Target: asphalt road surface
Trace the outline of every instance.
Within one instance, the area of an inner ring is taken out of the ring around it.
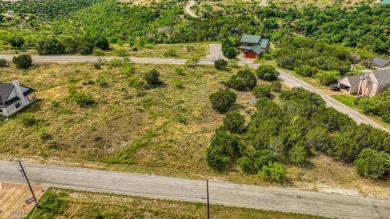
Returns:
[[[390,200],[379,200],[357,196],[352,196],[328,193],[312,192],[293,189],[264,187],[245,185],[213,181],[209,181],[210,201],[213,204],[220,204],[229,206],[233,206],[298,213],[344,218],[375,218],[390,219]],[[32,184],[53,187],[97,192],[101,192],[177,200],[196,202],[206,202],[206,181],[157,176],[79,168],[24,163],[25,170]],[[23,183],[26,181],[18,170],[17,162],[12,162],[0,161],[0,181],[6,182]]]

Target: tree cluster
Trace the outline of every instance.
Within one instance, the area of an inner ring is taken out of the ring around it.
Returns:
[[[257,101],[257,111],[252,117],[250,122],[243,129],[242,120],[237,114],[226,116],[223,126],[216,131],[207,154],[207,160],[210,167],[218,171],[225,171],[237,164],[242,171],[249,173],[256,173],[261,176],[268,177],[277,181],[282,179],[285,172],[283,164],[294,165],[304,165],[310,157],[320,152],[328,155],[339,161],[347,163],[354,163],[358,173],[364,177],[375,179],[383,178],[390,173],[389,159],[390,147],[390,134],[367,125],[362,124],[358,125],[348,116],[339,112],[332,108],[327,108],[321,97],[302,88],[292,88],[294,89],[280,93],[280,105],[267,98],[263,98]],[[229,121],[236,125],[232,126],[246,131],[236,132],[237,128],[230,128]]]

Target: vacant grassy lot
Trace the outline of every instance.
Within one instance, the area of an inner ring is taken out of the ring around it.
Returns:
[[[0,69],[0,82],[8,82],[18,78],[21,84],[37,89],[39,101],[6,121],[0,122],[0,156],[4,159],[16,157],[24,157],[33,162],[42,161],[105,169],[191,178],[211,178],[258,185],[268,185],[273,184],[254,175],[246,175],[235,169],[227,173],[216,173],[207,166],[205,152],[209,145],[212,134],[221,125],[224,116],[212,110],[208,98],[210,94],[225,87],[222,82],[227,80],[238,69],[231,69],[227,71],[217,71],[211,66],[198,66],[194,68],[187,68],[183,66],[161,65],[125,65],[119,61],[102,64],[101,69],[95,69],[93,63],[66,64],[40,64],[29,70],[20,70],[10,67]],[[372,194],[379,197],[390,197],[389,182],[375,182],[363,179],[357,175],[353,167],[338,164],[330,159],[326,163],[320,158],[314,159],[312,167],[289,167],[288,179],[283,185],[321,191],[330,188],[342,188],[365,194]],[[252,96],[249,92],[238,92],[238,100],[234,108],[249,118],[254,108],[251,104]],[[145,88],[143,74],[154,68],[159,71],[163,82],[162,86]],[[81,107],[71,97],[69,89],[81,94],[90,94],[95,102],[92,106]],[[342,168],[343,174],[335,178],[334,167]]]
[[[53,218],[174,218],[176,219],[181,218],[185,219],[196,218],[206,218],[206,204],[202,203],[196,203],[175,201],[118,195],[97,193],[70,191],[72,190],[50,189],[46,196],[56,197],[57,202],[61,205],[50,205],[49,202],[41,202],[41,205],[48,210],[33,211],[29,218],[41,218],[46,213],[56,212]],[[287,219],[324,218],[326,217],[312,216],[298,214],[259,210],[233,207],[226,207],[218,205],[210,205],[210,216],[213,218],[239,218],[246,219],[252,218]],[[47,200],[43,196],[42,201]]]

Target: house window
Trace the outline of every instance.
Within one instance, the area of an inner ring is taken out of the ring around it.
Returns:
[[[17,108],[21,107],[20,101],[19,103],[18,101],[15,105],[15,108]]]

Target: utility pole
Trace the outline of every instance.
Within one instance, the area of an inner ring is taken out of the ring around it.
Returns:
[[[206,182],[207,186],[207,219],[210,219],[210,213],[209,198],[209,181],[207,178]]]
[[[33,198],[35,203],[35,206],[38,207],[38,202],[36,198],[30,183],[28,178],[20,161],[18,161],[18,163],[20,167],[19,172],[20,170],[23,176],[26,180],[28,185]]]

